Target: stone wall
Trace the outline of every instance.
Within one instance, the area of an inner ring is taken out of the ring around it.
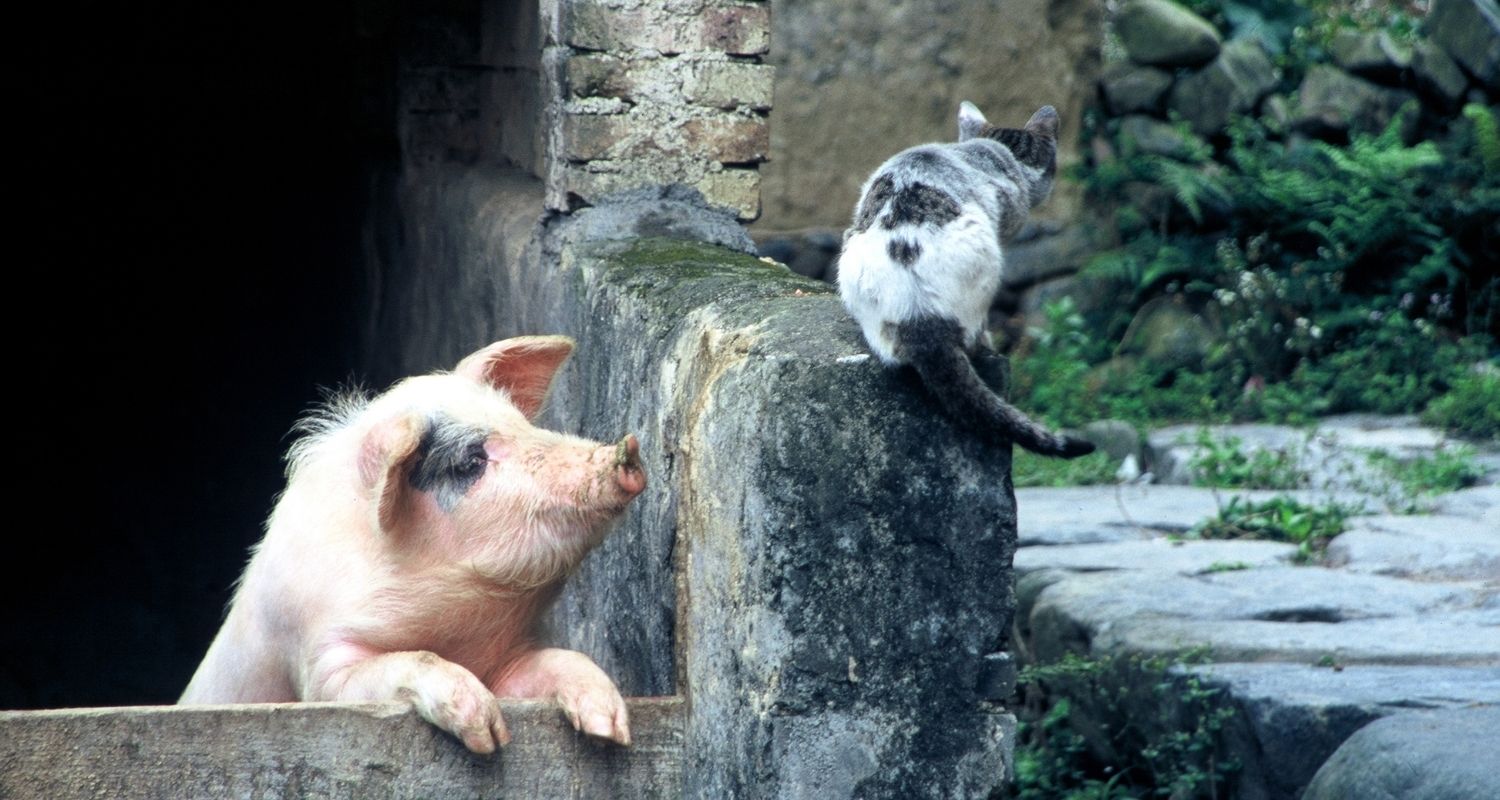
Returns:
[[[406,373],[449,363],[481,341],[522,332],[560,332],[576,337],[580,350],[561,378],[544,424],[600,439],[636,432],[653,487],[571,583],[552,617],[556,639],[591,654],[629,694],[679,693],[689,704],[684,761],[686,794],[696,797],[923,797],[984,795],[1001,784],[1008,769],[1012,719],[1001,707],[1014,682],[1004,636],[1014,606],[1008,569],[1015,542],[1008,453],[986,448],[949,426],[911,377],[887,373],[869,361],[855,327],[828,288],[743,253],[750,243],[730,213],[710,211],[690,189],[644,190],[546,221],[528,244],[517,246],[524,224],[509,209],[536,200],[541,187],[515,174],[449,169],[407,178],[401,204],[409,249],[402,284],[417,298],[441,296],[447,287],[481,286],[494,305],[454,304],[440,326],[416,309],[390,319],[391,369]]]
[[[770,162],[764,167],[763,214],[756,230],[770,232],[846,226],[863,182],[877,165],[902,148],[930,141],[950,141],[956,138],[956,115],[960,100],[972,100],[997,124],[1019,126],[1042,104],[1055,105],[1063,121],[1060,158],[1064,168],[1078,159],[1076,143],[1084,109],[1093,102],[1102,32],[1102,4],[1089,0],[920,0],[898,3],[869,0],[785,0],[774,4],[772,47],[766,59],[776,67],[775,116],[771,129]],[[1065,181],[1038,214],[1055,219],[1072,218],[1081,199],[1075,188]]]

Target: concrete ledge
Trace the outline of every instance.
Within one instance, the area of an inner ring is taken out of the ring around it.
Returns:
[[[680,698],[641,698],[628,700],[634,743],[629,749],[593,740],[575,732],[553,703],[503,701],[502,706],[513,743],[495,756],[476,756],[403,705],[322,703],[187,707],[163,706],[0,712],[0,798],[109,798],[116,800],[176,798],[601,798],[674,797],[680,795],[684,705]]]

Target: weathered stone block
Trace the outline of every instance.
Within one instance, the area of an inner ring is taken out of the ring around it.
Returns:
[[[629,62],[615,56],[603,54],[585,54],[568,58],[565,67],[566,84],[568,92],[575,97],[613,97],[629,99],[633,96],[635,86],[629,71]]]
[[[1101,87],[1109,112],[1115,116],[1138,112],[1155,112],[1173,81],[1172,75],[1166,71],[1121,60],[1107,67],[1101,77]]]
[[[1468,80],[1461,69],[1443,49],[1429,40],[1424,39],[1417,42],[1413,49],[1411,66],[1419,88],[1448,108],[1456,107],[1468,86]]]
[[[696,48],[716,51],[734,55],[761,55],[769,49],[770,39],[770,4],[752,4],[748,5],[732,5],[706,9],[701,16],[695,39]]]
[[[1200,137],[1189,131],[1180,130],[1178,126],[1145,115],[1133,114],[1120,119],[1120,134],[1125,152],[1139,152],[1183,159],[1195,152],[1202,152],[1207,145]]]
[[[761,111],[770,109],[772,102],[774,68],[768,65],[733,62],[703,62],[693,68],[684,82],[683,93],[690,102],[725,109],[734,109],[742,106]]]
[[[1434,0],[1426,19],[1426,29],[1431,40],[1439,45],[1471,74],[1492,91],[1500,90],[1500,8],[1494,0]]]
[[[1335,64],[1354,74],[1378,80],[1388,81],[1397,79],[1402,71],[1410,65],[1412,54],[1411,48],[1398,41],[1387,31],[1364,31],[1344,30],[1335,35],[1330,46]]]
[[[1404,90],[1388,89],[1350,75],[1332,66],[1319,64],[1310,68],[1299,90],[1296,115],[1293,120],[1293,126],[1305,132],[1315,133],[1355,131],[1374,132],[1381,130],[1407,102],[1415,102],[1415,95]]]
[[[1163,66],[1193,66],[1209,61],[1219,53],[1221,38],[1213,26],[1197,14],[1169,0],[1131,0],[1119,9],[1114,19],[1114,28],[1131,60],[1141,64]]]
[[[740,220],[753,220],[760,215],[760,175],[756,169],[724,169],[720,171],[707,173],[703,178],[693,184],[711,205],[722,206],[733,210]]]
[[[766,119],[761,117],[715,116],[691,119],[682,126],[683,141],[689,152],[700,153],[721,163],[730,164],[751,164],[766,160],[769,150],[769,133]]]
[[[641,127],[628,115],[605,115],[582,114],[562,116],[559,121],[562,127],[563,157],[573,161],[587,161],[620,157],[637,153],[650,147],[648,136],[650,131],[640,131]]]
[[[1202,69],[1180,79],[1172,89],[1168,103],[1169,108],[1182,116],[1199,135],[1211,136],[1222,132],[1233,114],[1243,114],[1254,110],[1261,98],[1276,85],[1275,69],[1256,40],[1242,39],[1229,42],[1214,61]]]

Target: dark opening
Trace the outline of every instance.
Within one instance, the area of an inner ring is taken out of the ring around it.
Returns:
[[[291,422],[317,397],[316,386],[340,383],[355,373],[361,276],[361,210],[368,175],[397,152],[390,114],[392,4],[146,2],[89,8],[53,5],[55,17],[17,24],[22,90],[10,124],[25,142],[13,147],[9,205],[21,208],[8,227],[21,245],[10,259],[7,326],[12,350],[10,444],[18,485],[9,490],[8,554],[0,560],[0,709],[174,702],[217,629],[229,593],[281,485],[280,458]]]

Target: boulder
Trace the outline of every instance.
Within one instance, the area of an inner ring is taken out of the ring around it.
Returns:
[[[1292,125],[1299,130],[1315,135],[1337,135],[1352,132],[1379,132],[1409,102],[1415,102],[1415,95],[1407,91],[1382,87],[1326,64],[1318,64],[1310,68],[1298,92],[1298,108]],[[1415,125],[1415,120],[1409,118],[1409,125]]]
[[[1297,664],[1231,663],[1179,668],[1179,674],[1197,676],[1204,687],[1221,690],[1226,704],[1236,710],[1221,733],[1227,753],[1243,765],[1235,778],[1234,797],[1298,799],[1325,761],[1355,732],[1375,720],[1411,714],[1413,710],[1458,708],[1475,703],[1500,704],[1500,670],[1492,667],[1454,667],[1353,665],[1337,669]],[[1344,798],[1378,797],[1354,790],[1333,796]]]
[[[1139,355],[1142,360],[1163,369],[1191,368],[1200,366],[1210,347],[1219,338],[1204,318],[1169,297],[1155,299],[1142,307],[1131,324],[1119,348],[1122,355]]]
[[[1015,293],[1051,279],[1076,273],[1093,253],[1095,249],[1086,226],[1074,224],[1062,227],[1054,231],[1042,231],[1033,236],[1008,242],[1003,247],[1004,260],[1003,285]]]
[[[1500,740],[1500,706],[1493,699],[1487,705],[1399,715],[1373,722],[1352,735],[1318,771],[1303,797],[1307,800],[1339,800],[1356,797],[1366,800],[1470,800],[1500,796],[1500,772],[1495,769],[1495,746]]]
[[[1330,44],[1330,50],[1335,64],[1351,73],[1377,81],[1388,83],[1398,81],[1402,71],[1410,66],[1413,54],[1411,47],[1398,41],[1387,31],[1366,31],[1344,30],[1337,33]]]
[[[1167,71],[1126,61],[1119,61],[1107,67],[1102,74],[1100,83],[1106,106],[1110,113],[1115,116],[1140,112],[1150,113],[1159,110],[1163,96],[1173,83],[1172,75]]]
[[[1197,134],[1208,136],[1223,132],[1232,115],[1249,113],[1255,110],[1260,100],[1275,87],[1277,80],[1274,67],[1264,51],[1255,40],[1237,39],[1226,44],[1217,58],[1202,69],[1180,79],[1173,87],[1168,100],[1168,107],[1188,122]]]
[[[1122,420],[1104,419],[1091,422],[1083,427],[1082,436],[1094,444],[1100,450],[1108,454],[1112,460],[1119,461],[1132,456],[1139,461],[1142,453],[1142,438],[1139,431],[1131,424]]]
[[[1492,92],[1500,91],[1500,8],[1494,0],[1433,0],[1425,22],[1426,31],[1430,39],[1441,47],[1459,64]]]
[[[1428,96],[1436,100],[1442,108],[1451,109],[1456,107],[1463,98],[1469,80],[1454,60],[1440,47],[1429,40],[1423,39],[1414,44],[1411,66],[1419,88]]]
[[[1143,114],[1131,114],[1120,119],[1120,135],[1127,153],[1133,151],[1179,159],[1185,159],[1195,152],[1203,151],[1205,145],[1202,139],[1190,132],[1183,131],[1176,125]]]
[[[1211,24],[1195,13],[1169,0],[1130,0],[1117,11],[1114,20],[1114,29],[1131,60],[1139,64],[1170,67],[1193,66],[1207,62],[1219,54],[1221,37]]]

